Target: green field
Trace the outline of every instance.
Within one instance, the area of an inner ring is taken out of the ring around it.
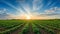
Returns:
[[[0,34],[60,34],[60,19],[55,19],[53,20],[0,20]]]

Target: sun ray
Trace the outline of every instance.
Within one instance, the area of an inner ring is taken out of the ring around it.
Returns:
[[[44,9],[50,6],[51,3],[52,5],[52,1],[48,1],[47,5],[46,5],[42,8]]]
[[[40,6],[40,10],[42,5],[43,6],[42,4],[43,0],[34,0],[33,3],[33,10],[35,10],[39,9]],[[38,3],[39,5],[38,7],[37,5]]]
[[[37,10],[40,10],[43,6],[43,0],[40,0],[40,3],[38,3],[39,5],[37,8]]]
[[[50,8],[54,6],[57,2],[54,2],[54,4],[53,2],[51,6],[49,6]]]
[[[24,13],[24,12],[14,6],[8,2],[4,1],[2,1],[11,7],[22,13]]]
[[[28,5],[24,6],[21,4],[24,9],[27,13],[27,14],[31,14],[30,10],[31,12],[31,10],[29,6]]]
[[[42,4],[36,9],[39,10],[43,7],[43,4]]]

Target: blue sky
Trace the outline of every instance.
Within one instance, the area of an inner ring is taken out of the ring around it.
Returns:
[[[21,15],[22,13],[25,13],[25,14],[30,14],[34,16],[39,16],[40,17],[42,14],[43,16],[49,16],[52,17],[52,18],[56,16],[56,18],[59,18],[60,17],[60,0],[0,0],[0,14],[2,14],[3,15],[4,13],[8,15],[12,14],[11,15],[15,15],[15,16]],[[1,15],[0,15],[1,16]],[[4,17],[5,17],[5,16]],[[7,16],[6,16],[7,17]]]

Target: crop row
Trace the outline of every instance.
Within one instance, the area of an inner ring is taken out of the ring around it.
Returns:
[[[9,33],[13,32],[19,28],[23,25],[27,23],[23,22],[25,23],[18,21],[20,22],[16,21],[0,21],[0,28],[4,28],[6,30],[0,31],[0,34],[11,34]]]
[[[28,22],[20,33],[19,31],[19,34],[27,34],[29,31],[29,24]]]

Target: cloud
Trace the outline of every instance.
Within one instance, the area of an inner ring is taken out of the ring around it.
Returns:
[[[5,12],[8,10],[5,8],[1,9],[0,10],[0,19],[15,19],[16,16],[12,14]]]
[[[56,7],[45,10],[43,13],[35,12],[30,13],[32,14],[32,18],[35,19],[57,19],[55,18],[60,19],[60,13],[54,13],[58,10],[60,10],[60,8],[54,8]],[[8,10],[4,8],[5,9],[0,9],[0,14],[1,12],[0,17],[0,19],[23,19],[25,14],[24,13],[22,14],[16,15],[5,12]],[[27,8],[29,8],[28,6]]]
[[[0,14],[0,19],[14,19],[14,15],[5,13],[1,13],[3,14]]]
[[[41,14],[36,13],[38,14],[34,16],[36,20],[37,19],[60,19],[60,14],[52,14],[40,13]]]
[[[43,6],[42,1],[44,0],[33,0],[33,10],[38,10],[42,8]],[[39,5],[39,6],[38,7],[38,5]]]
[[[0,9],[0,14],[4,13],[4,11],[5,13],[7,9],[3,8],[4,9]]]
[[[60,7],[59,9],[56,9],[60,11]]]
[[[56,12],[53,10],[45,10],[45,11],[47,14]]]
[[[37,12],[33,12],[32,14],[34,15],[36,19],[60,19],[60,8],[56,7],[54,7],[49,9],[48,9],[41,13]],[[58,12],[58,10],[59,10],[59,11]]]
[[[59,11],[60,13],[60,8],[56,7],[55,7],[48,9],[43,12],[50,14],[50,13],[53,14],[51,13],[55,14],[54,13]]]
[[[3,9],[1,10],[0,11],[1,11],[0,14],[0,20],[12,19],[21,19],[23,17],[21,17],[19,13],[19,15],[15,15],[10,13],[5,12],[8,10]]]

